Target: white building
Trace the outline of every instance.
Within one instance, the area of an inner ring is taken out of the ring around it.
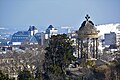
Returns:
[[[96,27],[98,31],[99,29],[100,33],[99,34],[103,40],[105,38],[104,35],[104,34],[112,32],[115,32],[116,36],[116,44],[119,45],[120,45],[120,24],[106,24],[102,25],[97,25]]]
[[[53,35],[57,35],[58,31],[58,30],[51,25],[46,29],[46,32],[45,39],[47,39],[51,37]]]
[[[34,34],[38,33],[38,29],[34,26],[30,26],[28,31],[30,32],[31,36],[36,35]]]
[[[67,34],[69,38],[70,38],[73,43],[72,44],[73,46],[77,46],[77,42],[78,34],[77,35],[76,31],[70,31],[72,32]]]
[[[120,45],[120,25],[119,25],[115,28],[117,29],[116,38],[117,43],[115,44]]]

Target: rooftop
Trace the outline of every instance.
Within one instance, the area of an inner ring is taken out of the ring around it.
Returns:
[[[30,26],[28,30],[29,31],[37,30],[38,29],[34,26]]]
[[[78,31],[78,34],[80,38],[84,38],[89,37],[87,38],[91,37],[89,38],[96,37],[97,37],[98,33],[97,28],[96,29],[93,22],[88,19],[90,18],[87,14],[85,18],[87,19],[84,21],[83,22],[81,25],[81,26]]]

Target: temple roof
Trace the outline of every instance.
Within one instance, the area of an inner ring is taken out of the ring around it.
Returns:
[[[83,24],[82,22],[80,29],[79,27],[78,34],[79,38],[93,38],[98,36],[98,32],[96,27],[95,29],[94,23],[88,19],[90,18],[87,14],[85,18],[87,19],[84,21],[83,20]]]

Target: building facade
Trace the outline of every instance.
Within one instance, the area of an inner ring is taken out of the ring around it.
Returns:
[[[104,40],[105,38],[104,42],[105,40],[105,46],[116,45],[116,33],[115,32],[112,32],[104,34]]]
[[[51,25],[49,25],[49,26],[46,30],[46,31],[45,35],[46,33],[45,38],[47,39],[51,37],[53,35],[57,35],[58,31],[58,30]]]
[[[19,31],[13,34],[11,41],[11,45],[22,45],[20,44],[24,43],[37,44],[38,44],[38,43],[34,35],[37,33],[38,33],[38,29],[34,26],[30,26],[28,30],[29,31]]]

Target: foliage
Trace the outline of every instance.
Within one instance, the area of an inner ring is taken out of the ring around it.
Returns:
[[[8,76],[6,76],[6,75],[1,72],[3,71],[0,71],[0,80],[9,80]]]
[[[22,71],[20,71],[18,75],[18,80],[34,80],[33,75],[29,72],[31,71],[24,70]]]
[[[0,80],[14,80],[14,77],[13,79],[8,77],[8,75],[5,75],[0,69]]]
[[[37,70],[35,74],[35,80],[43,80],[43,78],[41,70],[38,68],[37,69]]]
[[[90,67],[94,67],[95,65],[95,61],[93,60],[87,60],[86,65]]]
[[[94,72],[93,70],[95,78],[100,80],[104,80],[105,76],[103,72],[94,70]]]
[[[68,65],[73,61],[71,60],[74,60],[73,54],[74,48],[72,46],[72,41],[70,41],[70,39],[64,34],[62,35],[52,36],[50,40],[49,41],[49,45],[46,49],[45,58],[45,70],[48,74],[50,77],[50,75],[55,77],[59,79],[61,78],[59,77],[63,78],[65,75],[65,68],[69,66]]]
[[[116,78],[119,80],[120,80],[120,58],[119,58],[115,61],[117,61],[117,63],[115,67],[116,73]]]

